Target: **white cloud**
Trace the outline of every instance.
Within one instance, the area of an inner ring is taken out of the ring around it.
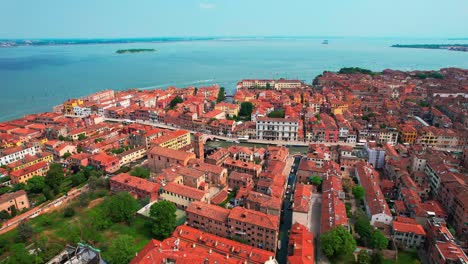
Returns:
[[[215,8],[215,5],[211,3],[200,3],[199,6],[201,9],[211,9]]]

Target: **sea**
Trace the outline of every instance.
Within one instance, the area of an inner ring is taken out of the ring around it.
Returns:
[[[328,44],[323,44],[324,37],[252,37],[248,38],[215,38],[208,40],[171,40],[146,43],[68,45],[40,46],[24,46],[8,48],[0,48],[0,121],[15,119],[31,113],[45,112],[69,98],[75,98],[106,89],[123,90],[131,88],[150,89],[162,89],[172,86],[180,87],[193,86],[199,87],[216,83],[225,87],[228,94],[234,94],[237,82],[245,78],[284,78],[299,79],[309,83],[319,74],[325,71],[336,71],[343,67],[359,67],[379,71],[386,69],[411,70],[434,70],[447,67],[456,67],[468,69],[468,52],[401,48],[391,48],[392,44],[468,44],[468,39],[457,40],[443,39],[328,37]],[[117,54],[117,49],[131,49],[133,48],[157,49],[157,52]]]

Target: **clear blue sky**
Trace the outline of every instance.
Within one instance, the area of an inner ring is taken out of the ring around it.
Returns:
[[[279,0],[218,0],[206,1],[184,0],[8,0],[0,0],[0,38],[90,38],[97,37],[110,38],[133,37],[186,36],[354,36],[435,37],[468,37],[468,0]]]

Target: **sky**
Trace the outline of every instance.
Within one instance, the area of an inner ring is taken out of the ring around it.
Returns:
[[[468,0],[303,0],[213,0],[209,1],[183,0],[7,0],[0,0],[0,38],[104,38],[194,36],[351,36],[374,37],[433,37],[468,38]]]

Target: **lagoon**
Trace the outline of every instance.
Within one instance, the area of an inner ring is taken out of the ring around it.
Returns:
[[[210,40],[164,41],[153,43],[140,43],[52,46],[25,46],[10,48],[0,48],[0,121],[10,120],[31,113],[50,111],[53,106],[61,103],[68,98],[79,97],[101,90],[108,89],[120,90],[132,88],[165,88],[172,85],[178,87],[207,85],[217,83],[225,87],[228,94],[234,93],[237,82],[244,78],[297,78],[309,83],[319,74],[326,70],[336,71],[343,67],[359,67],[379,71],[389,68],[403,70],[433,70],[448,67],[468,68],[468,53],[443,50],[435,50],[391,48],[392,44],[437,43],[468,43],[468,40],[426,39],[319,37],[295,37],[265,38],[217,38]],[[135,49],[143,46],[159,52],[127,54],[115,54],[117,49]],[[322,44],[323,39],[328,39],[329,45]]]

